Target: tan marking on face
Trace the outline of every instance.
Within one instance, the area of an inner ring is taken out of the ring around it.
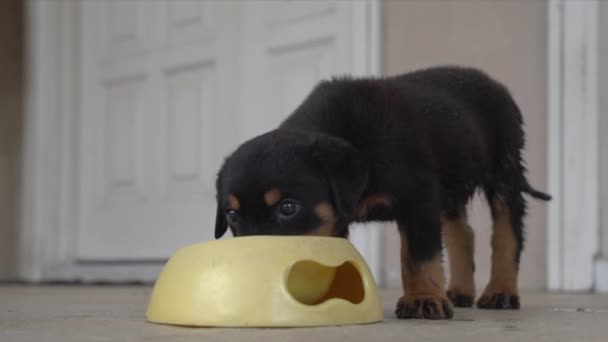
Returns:
[[[264,198],[265,202],[269,207],[275,205],[281,198],[281,192],[277,188],[273,188],[269,190],[264,194]]]
[[[517,295],[518,291],[517,287],[518,269],[516,262],[517,248],[517,243],[512,229],[509,208],[505,206],[503,200],[498,198],[493,201],[492,206],[494,215],[493,232],[491,240],[492,252],[492,256],[491,260],[492,264],[490,280],[483,294],[490,296],[499,293]]]
[[[317,236],[333,236],[334,234],[335,225],[337,220],[335,212],[330,204],[326,203],[321,203],[314,208],[314,212],[321,221],[321,225],[306,235]]]
[[[443,236],[449,259],[450,271],[450,282],[448,287],[449,291],[462,295],[475,296],[474,273],[474,232],[468,224],[465,210],[461,210],[457,218],[450,218],[442,217],[442,226]]]
[[[228,199],[228,203],[229,209],[235,210],[236,211],[240,209],[240,202],[236,196],[232,194],[229,194]]]
[[[410,298],[426,298],[430,297],[439,298],[445,298],[445,278],[440,253],[429,261],[419,264],[414,264],[411,259],[409,253],[409,248],[406,233],[400,232],[401,238],[401,262],[402,280],[405,297]]]
[[[364,218],[368,213],[371,208],[380,206],[385,207],[391,207],[394,203],[394,197],[388,194],[374,194],[367,197],[361,201],[358,207],[357,211],[360,218]]]

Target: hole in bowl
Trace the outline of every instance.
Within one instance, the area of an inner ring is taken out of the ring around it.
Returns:
[[[357,268],[350,262],[346,262],[337,267],[331,267],[320,264],[314,261],[307,260],[305,261],[300,261],[293,265],[287,277],[287,291],[299,302],[306,305],[317,305],[331,299],[340,298],[348,301],[354,304],[358,304],[363,301],[365,294],[364,286],[362,278]]]

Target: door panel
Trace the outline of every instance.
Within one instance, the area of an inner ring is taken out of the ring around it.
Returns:
[[[217,133],[236,126],[233,101],[228,95],[234,87],[234,35],[233,22],[236,18],[232,3],[180,2],[103,1],[82,3],[83,30],[82,41],[82,80],[83,86],[81,136],[81,217],[78,244],[79,258],[86,260],[130,260],[166,258],[179,247],[213,237],[212,225],[215,212],[213,181],[220,159],[235,145]]]
[[[270,79],[267,97],[276,97],[276,101],[271,102],[267,102],[269,106],[269,112],[272,117],[269,123],[277,123],[284,119],[286,114],[294,110],[301,102],[317,81],[322,78],[330,75],[333,63],[332,58],[332,45],[330,41],[323,41],[304,48],[294,48],[287,50],[271,51],[268,57],[269,61],[269,71]]]
[[[350,20],[352,5],[346,2],[317,2],[298,1],[294,2],[271,2],[267,3],[251,2],[243,3],[243,12],[250,14],[242,18],[242,40],[249,43],[242,45],[241,72],[241,102],[245,110],[241,110],[241,132],[246,136],[252,136],[276,127],[305,97],[319,80],[336,75],[352,72],[352,65]],[[260,81],[265,86],[259,87]]]

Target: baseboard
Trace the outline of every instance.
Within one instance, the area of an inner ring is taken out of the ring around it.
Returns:
[[[604,258],[599,258],[595,261],[594,274],[594,286],[595,292],[600,293],[608,293],[608,257],[602,257]]]
[[[41,282],[70,282],[94,284],[99,283],[154,283],[165,263],[166,262],[160,262],[140,263],[93,263],[50,266],[43,273]]]

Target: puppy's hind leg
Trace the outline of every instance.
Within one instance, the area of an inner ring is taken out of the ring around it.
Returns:
[[[493,220],[493,231],[491,240],[492,252],[492,264],[490,280],[484,292],[477,302],[478,308],[491,309],[519,309],[520,305],[517,282],[520,257],[523,247],[523,218],[526,206],[525,201],[520,191],[515,190],[505,191],[500,194],[487,191],[487,195],[491,208]]]

